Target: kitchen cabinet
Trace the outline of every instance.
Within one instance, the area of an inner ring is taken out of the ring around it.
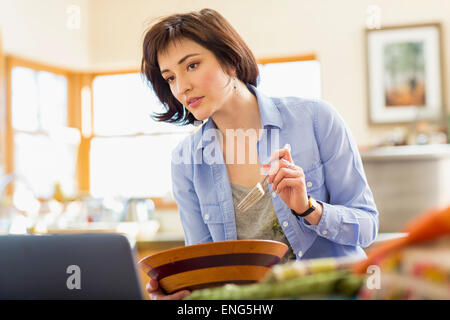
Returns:
[[[162,233],[156,235],[154,239],[147,241],[137,241],[135,246],[136,250],[136,262],[140,261],[142,258],[160,251],[166,250],[186,245],[182,234],[172,234],[168,233],[166,234]],[[148,300],[148,294],[145,288],[147,283],[149,279],[148,275],[144,273],[141,269],[138,270],[139,274],[143,296]]]
[[[363,163],[368,182],[371,188],[379,212],[380,232],[398,232],[402,230],[406,223],[418,215],[434,207],[442,207],[450,204],[450,145],[400,146],[379,148],[361,153]]]

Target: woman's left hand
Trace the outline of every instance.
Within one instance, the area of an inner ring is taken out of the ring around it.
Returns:
[[[284,202],[293,210],[298,213],[301,213],[305,211],[309,208],[305,178],[302,168],[294,164],[290,152],[290,146],[286,144],[285,148],[274,151],[269,160],[269,163],[273,161],[273,165],[266,164],[262,167],[269,172],[269,176],[267,182],[272,185],[272,190],[276,191]]]

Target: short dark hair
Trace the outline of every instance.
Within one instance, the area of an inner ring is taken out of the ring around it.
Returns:
[[[173,96],[169,85],[162,76],[157,58],[158,52],[164,52],[172,42],[183,39],[189,39],[211,51],[225,69],[233,66],[236,70],[236,77],[243,82],[257,86],[258,68],[254,55],[237,32],[225,18],[215,10],[209,9],[203,9],[183,14],[176,14],[165,17],[153,24],[146,32],[143,43],[143,56],[141,64],[141,71],[159,99],[166,109],[165,113],[156,113],[152,116],[156,121],[160,121],[183,124],[181,125],[193,124],[196,120],[192,114],[185,112],[183,105]]]

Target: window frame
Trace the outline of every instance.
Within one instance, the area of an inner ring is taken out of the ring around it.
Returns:
[[[4,58],[6,84],[5,123],[5,131],[3,144],[5,147],[5,153],[4,166],[6,174],[14,173],[14,159],[15,155],[14,144],[14,137],[16,133],[39,134],[43,134],[41,132],[18,130],[14,129],[12,125],[12,70],[16,67],[23,67],[31,69],[34,71],[43,71],[64,76],[67,81],[67,126],[73,128],[79,128],[77,119],[79,119],[78,112],[75,86],[76,80],[80,75],[80,73],[73,72],[67,69],[52,66],[29,60],[19,57],[10,55],[6,55]],[[5,191],[6,195],[12,195],[14,188],[14,181],[8,185]]]
[[[6,167],[5,169],[6,161],[7,149],[5,144],[7,139],[6,137],[7,127],[6,129],[7,124],[6,115],[6,101],[7,97],[6,84],[6,71],[5,58],[3,53],[2,36],[1,28],[0,30],[0,164],[6,172]]]

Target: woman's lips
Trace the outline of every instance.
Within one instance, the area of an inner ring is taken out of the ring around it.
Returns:
[[[202,97],[189,104],[189,107],[196,107],[200,104],[204,97]]]

